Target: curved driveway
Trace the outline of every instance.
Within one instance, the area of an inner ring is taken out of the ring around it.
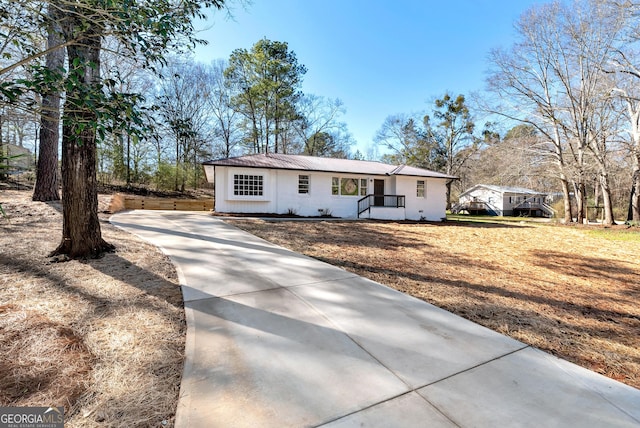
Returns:
[[[357,427],[640,427],[640,391],[559,359],[418,300],[338,268],[271,244],[204,213],[153,211],[132,211],[114,215],[110,222],[162,248],[178,268],[184,298],[187,323],[186,359],[176,418],[176,427]]]

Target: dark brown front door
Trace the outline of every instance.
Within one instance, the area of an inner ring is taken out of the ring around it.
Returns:
[[[384,195],[385,191],[384,180],[374,179],[374,206],[384,206]]]

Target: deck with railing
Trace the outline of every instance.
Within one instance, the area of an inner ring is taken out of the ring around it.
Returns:
[[[524,214],[528,213],[530,215],[538,211],[542,212],[544,216],[552,217],[555,213],[555,209],[554,209],[549,205],[543,202],[536,202],[529,200],[525,200],[525,201],[513,207],[514,213]]]
[[[482,201],[467,201],[460,203],[454,204],[451,208],[451,212],[456,214],[466,210],[470,214],[479,214],[486,213],[490,214],[495,211],[486,203]]]
[[[535,198],[528,198],[512,207],[513,215],[524,215],[533,216],[538,215],[538,212],[547,217],[551,217],[555,214],[555,210],[549,205],[544,202],[535,200],[537,197]],[[455,214],[465,211],[471,215],[481,214],[498,215],[495,208],[483,201],[467,201],[454,204],[451,208],[451,212]]]

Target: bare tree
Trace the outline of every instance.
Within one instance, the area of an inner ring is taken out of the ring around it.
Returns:
[[[610,73],[616,73],[616,86],[613,91],[624,103],[628,126],[628,132],[630,139],[628,146],[628,151],[632,159],[630,171],[631,181],[631,188],[629,198],[627,220],[640,225],[640,92],[637,88],[640,77],[639,59],[637,53],[637,45],[640,40],[640,24],[638,20],[640,16],[640,3],[632,1],[611,1],[610,4],[615,8],[619,20],[625,24],[624,30],[619,38],[620,45],[611,58],[610,67],[604,69]]]
[[[338,141],[336,137],[338,134],[346,129],[346,125],[338,119],[346,112],[343,102],[339,99],[331,99],[311,94],[304,94],[297,103],[297,110],[300,118],[294,122],[294,129],[296,133],[303,145],[303,153],[314,156],[332,156],[338,152],[344,152],[344,147],[337,146]]]
[[[564,48],[558,47],[562,52],[562,62],[555,65],[555,72],[562,84],[565,100],[564,110],[567,117],[563,122],[568,142],[574,156],[576,168],[579,174],[575,181],[575,191],[578,209],[578,221],[582,219],[581,210],[586,201],[585,183],[586,179],[584,175],[589,168],[597,169],[599,187],[602,192],[604,207],[604,224],[614,224],[609,182],[608,145],[612,137],[617,131],[617,117],[610,95],[615,82],[603,71],[617,47],[618,40],[624,25],[624,20],[619,19],[619,14],[605,2],[598,0],[589,0],[575,3],[571,9],[561,8],[560,34],[565,36],[562,40]],[[587,150],[593,155],[591,159],[585,159],[588,155]]]
[[[234,95],[232,85],[226,79],[224,72],[228,67],[228,62],[221,59],[213,62],[209,67],[208,82],[205,95],[209,110],[213,116],[215,122],[214,131],[215,139],[221,143],[218,150],[224,158],[230,157],[241,141],[241,136],[239,120],[240,120],[240,113],[235,110],[232,106],[231,100]]]
[[[554,67],[562,62],[558,55],[558,19],[560,12],[560,4],[554,3],[532,8],[523,14],[515,26],[519,39],[509,50],[497,49],[490,52],[490,58],[493,68],[488,79],[488,87],[499,99],[492,105],[484,105],[487,111],[533,127],[544,141],[531,147],[548,159],[560,183],[564,201],[564,222],[572,222],[571,201],[565,145],[561,114],[561,83],[556,76]]]
[[[429,125],[427,116],[422,113],[415,114],[400,114],[388,116],[383,123],[374,138],[374,142],[391,152],[383,156],[386,161],[396,164],[404,164],[436,170],[443,170],[445,164],[444,147]]]
[[[206,66],[192,61],[181,61],[176,58],[162,70],[164,76],[161,82],[161,92],[158,97],[160,114],[173,138],[175,145],[175,190],[183,191],[190,176],[194,181],[199,174],[201,158],[207,142],[213,138],[209,105],[206,95],[210,90],[210,80]]]
[[[545,157],[540,155],[538,150],[532,148],[543,142],[534,128],[528,125],[517,125],[509,130],[502,139],[497,135],[491,135],[468,168],[472,183],[484,183],[505,186],[523,187],[545,192],[551,187],[549,182],[556,177],[548,175],[548,167]]]
[[[569,4],[559,2],[534,7],[522,15],[516,26],[520,39],[509,52],[495,51],[490,54],[494,68],[489,81],[490,88],[503,99],[508,99],[510,104],[499,104],[491,111],[531,125],[549,142],[549,153],[553,159],[557,175],[562,187],[565,203],[565,221],[572,221],[569,186],[571,182],[576,203],[576,220],[581,223],[586,217],[587,191],[592,175],[598,175],[598,187],[602,193],[605,210],[604,222],[611,225],[614,221],[609,180],[609,146],[617,134],[617,117],[611,98],[613,80],[604,72],[617,48],[625,22],[608,0],[576,0]]]

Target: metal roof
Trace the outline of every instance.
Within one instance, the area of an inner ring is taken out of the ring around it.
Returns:
[[[224,166],[230,166],[250,168],[282,169],[291,170],[329,172],[374,175],[393,175],[427,177],[447,179],[455,179],[456,177],[424,169],[403,165],[398,166],[386,164],[379,162],[307,156],[269,153],[251,155],[207,161],[203,165]]]
[[[491,190],[495,192],[504,194],[505,193],[521,194],[532,195],[544,195],[548,194],[544,192],[540,192],[525,188],[504,186],[479,184],[472,187],[461,193],[461,196],[466,194],[478,188],[485,188]]]

